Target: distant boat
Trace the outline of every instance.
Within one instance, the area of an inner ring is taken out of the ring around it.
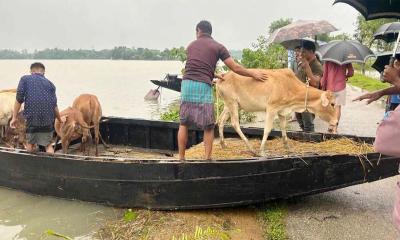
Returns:
[[[181,90],[181,86],[182,78],[179,78],[178,75],[171,74],[167,74],[165,78],[162,80],[149,80],[153,83],[158,86],[169,89],[175,91],[180,92]]]

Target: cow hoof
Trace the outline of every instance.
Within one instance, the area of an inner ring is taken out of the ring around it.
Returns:
[[[224,142],[220,142],[220,145],[222,149],[226,149],[227,147],[226,143]]]
[[[283,145],[285,150],[288,151],[289,151],[289,146],[287,142],[283,142],[285,143]]]
[[[266,157],[267,155],[265,151],[261,151],[260,154],[261,157]]]

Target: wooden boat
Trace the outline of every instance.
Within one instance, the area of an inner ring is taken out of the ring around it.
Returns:
[[[35,194],[100,203],[120,207],[135,207],[166,210],[211,208],[243,205],[324,192],[353,185],[380,180],[397,174],[400,159],[373,153],[364,156],[348,155],[312,155],[300,158],[296,157],[254,158],[236,160],[204,161],[151,160],[121,158],[117,157],[96,157],[56,154],[57,155],[33,154],[6,148],[0,148],[0,186],[16,189]],[[101,124],[101,134],[111,144],[123,145],[161,151],[175,151],[177,147],[176,135],[178,127],[178,123],[135,119],[107,118]],[[317,133],[309,134],[298,132],[288,132],[289,138],[307,141],[323,141],[328,138],[336,138],[341,136]],[[201,142],[202,132],[191,128],[190,133],[189,146]],[[244,133],[251,138],[259,138],[264,131],[258,128],[243,128]],[[346,136],[357,141],[373,142],[373,138],[361,138],[353,136]],[[233,137],[237,135],[233,129],[226,127],[226,137]],[[272,132],[271,138],[280,136],[280,132]]]
[[[167,74],[164,80],[151,80],[151,82],[158,86],[169,89],[175,91],[180,92],[181,90],[181,85],[182,79],[180,78],[176,75]]]

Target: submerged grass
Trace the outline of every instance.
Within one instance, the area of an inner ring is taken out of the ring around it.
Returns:
[[[372,91],[380,90],[385,88],[390,87],[390,84],[381,82],[380,80],[363,75],[359,73],[355,73],[353,77],[349,78],[348,83],[352,85],[371,92]]]
[[[48,238],[46,237],[53,237],[53,239],[55,238],[67,240],[74,240],[71,237],[64,235],[60,233],[56,232],[53,230],[47,230],[44,234],[40,239],[43,240]]]
[[[96,239],[119,240],[154,240],[158,239],[173,240],[230,240],[231,238],[230,234],[236,231],[235,229],[226,228],[219,218],[211,217],[206,221],[197,221],[192,212],[167,212],[159,211],[137,210],[136,211],[128,209],[125,213],[123,213],[119,220],[112,220],[105,224],[96,234]],[[205,215],[201,212],[198,212],[198,215]]]
[[[288,239],[286,232],[285,219],[288,213],[288,209],[286,204],[281,202],[274,202],[267,205],[259,214],[264,225],[265,239],[268,240],[284,240]]]

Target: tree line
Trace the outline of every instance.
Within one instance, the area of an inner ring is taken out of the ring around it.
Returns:
[[[182,54],[185,54],[185,49],[184,47],[161,50],[142,48],[131,48],[123,46],[119,46],[112,49],[96,50],[78,49],[80,50],[68,49],[50,48],[42,50],[36,50],[33,52],[29,52],[26,50],[18,51],[5,49],[0,51],[0,59],[104,59],[127,60],[181,60]]]
[[[178,60],[184,62],[186,59],[186,51],[184,47],[175,48],[160,50],[144,48],[130,48],[123,46],[119,46],[112,49],[96,50],[91,50],[81,49],[77,50],[71,49],[62,49],[56,48],[40,50],[36,50],[33,52],[29,52],[26,50],[19,51],[6,49],[0,50],[0,59],[101,59],[124,60]],[[231,50],[231,55],[240,60],[243,52],[239,50]]]

